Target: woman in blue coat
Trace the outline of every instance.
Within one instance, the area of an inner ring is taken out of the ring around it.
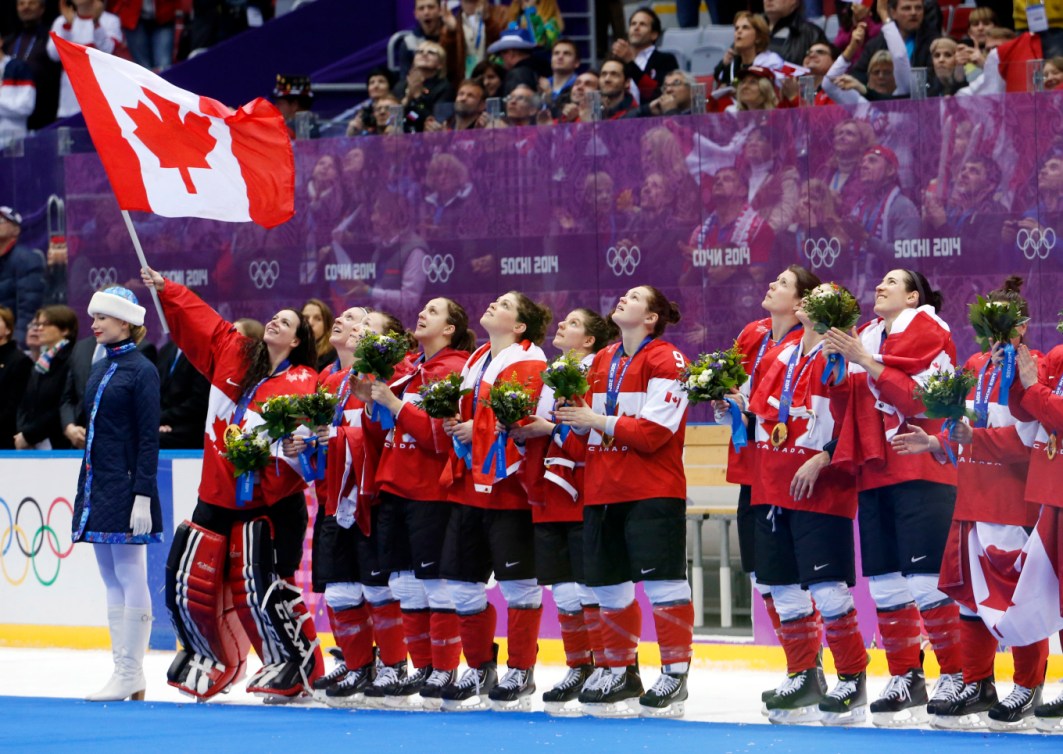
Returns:
[[[144,337],[144,309],[130,290],[120,287],[112,287],[94,294],[88,308],[97,343],[106,347],[106,357],[93,366],[85,392],[85,408],[88,419],[85,454],[79,479],[72,526],[72,541],[91,542],[106,589],[108,619],[116,670],[104,688],[86,698],[90,701],[142,700],[145,686],[142,664],[152,624],[150,592],[148,586],[145,544],[162,541],[162,519],[156,481],[159,445],[160,393],[158,371],[136,348],[136,342]]]

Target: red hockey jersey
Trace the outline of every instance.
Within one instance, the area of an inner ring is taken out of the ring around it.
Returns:
[[[315,487],[319,503],[324,504],[326,515],[335,516],[339,498],[347,495],[356,487],[361,490],[361,480],[365,465],[365,456],[361,428],[361,416],[364,411],[364,403],[352,393],[348,380],[348,396],[345,402],[338,426],[330,427],[329,452],[327,458],[328,468],[325,480],[317,480]],[[340,393],[350,372],[349,368],[325,376],[322,386],[333,395]],[[351,375],[351,379],[357,379],[357,375]]]
[[[1037,383],[1026,390],[1021,401],[1021,408],[1039,422],[1031,453],[1029,470],[1024,499],[1033,503],[1063,507],[1063,459],[1058,452],[1063,435],[1063,395],[1058,394],[1063,377],[1063,346],[1057,346],[1039,360],[1039,378]]]
[[[686,392],[680,388],[679,375],[687,366],[686,357],[672,343],[656,338],[634,355],[620,386],[616,416],[609,419],[609,430],[605,435],[592,429],[588,438],[584,489],[586,505],[600,505],[656,498],[686,498],[686,479],[683,464],[683,452],[688,403]],[[605,414],[610,365],[614,355],[623,343],[614,343],[597,353],[587,378],[590,388],[586,400],[596,413]]]

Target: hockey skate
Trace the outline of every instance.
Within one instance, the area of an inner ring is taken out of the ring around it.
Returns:
[[[1063,693],[1051,701],[1034,707],[1035,726],[1038,731],[1048,733],[1063,734]]]
[[[342,680],[325,690],[325,702],[328,706],[338,708],[351,708],[364,705],[365,701],[364,697],[365,691],[373,681],[375,667],[373,662],[354,670],[349,670],[347,674]]]
[[[430,711],[436,711],[440,709],[442,704],[442,691],[455,683],[457,676],[455,670],[435,670],[431,672],[418,694],[423,709]]]
[[[987,711],[998,702],[993,675],[984,679],[964,685],[963,689],[948,703],[938,707],[936,713],[930,717],[931,727],[947,730],[976,730],[988,728]]]
[[[1041,703],[1042,687],[1028,688],[1016,684],[1009,695],[990,708],[987,714],[989,721],[989,729],[997,731],[1006,731],[1025,730],[1035,726],[1034,711]]]
[[[861,672],[854,674],[839,674],[838,682],[819,704],[821,725],[829,726],[838,726],[859,725],[865,723],[867,710],[866,673]]]
[[[687,681],[687,673],[672,673],[662,672],[650,690],[643,694],[640,699],[640,712],[643,717],[677,718],[685,716],[685,702],[688,698]]]
[[[285,705],[294,703],[309,697],[312,693],[312,683],[320,679],[312,679],[310,689],[307,688],[300,664],[293,660],[264,666],[248,684],[248,691],[261,697],[265,705]]]
[[[815,667],[809,669],[789,674],[786,682],[781,686],[773,697],[766,702],[769,721],[774,724],[800,724],[817,722],[821,716],[819,705],[827,692],[825,680]]]
[[[485,662],[477,668],[469,668],[457,681],[444,688],[441,693],[443,711],[472,711],[490,709],[489,693],[497,684],[497,656],[498,648],[495,644],[493,648],[495,659]]]
[[[488,694],[491,708],[497,711],[513,711],[530,712],[532,703],[532,696],[536,689],[534,678],[534,668],[525,669],[509,668],[500,681]]]
[[[422,699],[420,693],[428,680],[434,673],[432,666],[428,665],[422,668],[414,668],[411,672],[407,672],[398,687],[386,693],[383,699],[384,706],[391,709],[412,709],[416,710],[423,709]]]
[[[547,714],[560,717],[577,717],[583,715],[583,710],[578,701],[578,696],[583,686],[595,670],[592,665],[583,665],[575,668],[569,668],[564,678],[554,687],[543,694],[543,700]]]
[[[956,699],[964,688],[963,676],[961,672],[950,674],[942,674],[937,681],[927,703],[927,713],[932,716],[938,714],[939,710],[943,709]]]
[[[577,697],[587,714],[600,718],[636,717],[640,715],[640,707],[639,700],[644,691],[637,666],[633,665],[623,669],[601,668],[593,674]]]
[[[765,690],[761,692],[761,714],[766,717],[769,715],[769,710],[767,705],[768,701],[778,693],[790,680],[788,675],[777,687]],[[822,664],[822,649],[817,653],[816,662],[816,669],[820,680],[820,684],[823,688],[827,688],[827,683]]]
[[[383,665],[378,668],[373,682],[365,689],[364,697],[366,707],[381,708],[386,706],[385,698],[389,696],[397,696],[404,685],[407,675],[407,664],[405,660],[394,665]]]
[[[926,706],[928,701],[924,675],[920,668],[913,668],[904,674],[891,677],[880,698],[870,704],[870,709],[873,724],[879,727],[910,727],[927,722]]]
[[[315,700],[325,703],[325,692],[328,688],[341,681],[348,674],[348,669],[343,659],[342,654],[334,651],[335,648],[329,652],[337,659],[337,664],[331,672],[315,680],[312,685],[312,693]]]

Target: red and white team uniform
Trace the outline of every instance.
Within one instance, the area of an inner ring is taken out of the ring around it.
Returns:
[[[963,368],[980,377],[967,399],[968,410],[974,412],[987,401],[986,426],[974,428],[971,446],[952,445],[959,461],[956,506],[939,579],[939,588],[959,603],[966,613],[960,625],[964,651],[964,683],[973,683],[992,676],[999,636],[992,631],[1007,613],[1007,606],[1014,596],[1019,574],[1014,565],[1028,539],[1025,527],[1035,526],[1040,508],[1024,500],[1031,446],[1038,430],[1037,421],[1018,421],[1008,406],[1022,399],[1022,385],[1017,379],[1012,383],[1008,405],[1000,404],[1002,366],[992,365],[990,352],[972,355]],[[1015,682],[1028,689],[1043,685],[1048,651],[1047,640],[1017,643],[1009,636],[1007,643],[1012,646],[1015,663]],[[938,435],[939,443],[951,442],[945,432]]]
[[[61,14],[53,23],[50,31],[65,40],[111,54],[123,39],[120,17],[109,12],[103,12],[99,18],[75,16],[69,23]],[[57,114],[59,118],[66,118],[81,111],[67,72],[63,70],[60,81],[59,105]],[[47,45],[48,56],[54,61],[60,62],[59,52],[54,42],[49,38]]]

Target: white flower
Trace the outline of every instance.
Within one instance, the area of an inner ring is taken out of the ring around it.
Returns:
[[[698,377],[698,383],[702,386],[706,386],[710,384],[712,375],[712,369],[702,372]]]
[[[566,364],[565,360],[563,358],[559,358],[552,363],[552,368],[560,369],[565,368]]]

